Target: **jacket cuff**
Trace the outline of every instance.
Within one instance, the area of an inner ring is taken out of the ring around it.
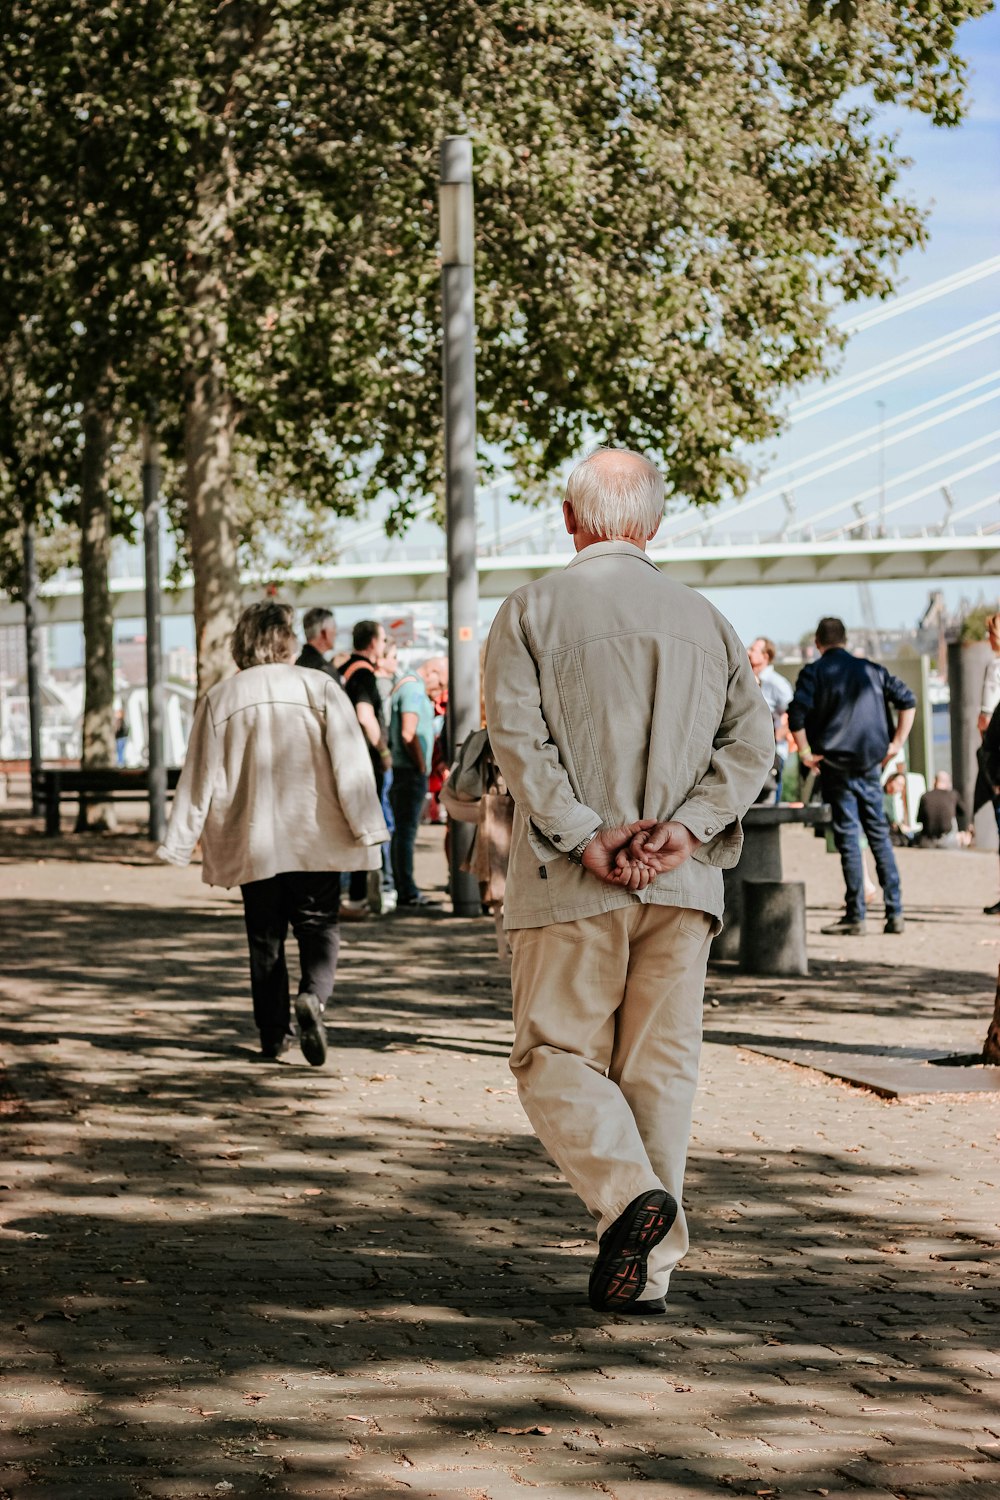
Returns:
[[[743,845],[743,832],[740,820],[734,817],[727,825],[723,820],[723,815],[713,808],[697,804],[689,804],[680,808],[672,817],[683,825],[702,842],[690,857],[706,865],[723,869],[734,868],[739,861]]]
[[[565,857],[585,839],[603,826],[603,819],[591,809],[581,804],[576,814],[571,820],[540,829],[531,818],[526,819],[528,840],[538,859],[545,864],[561,857]]]

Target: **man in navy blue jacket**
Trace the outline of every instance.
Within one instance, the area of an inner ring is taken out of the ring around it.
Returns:
[[[883,666],[846,651],[847,634],[842,620],[827,616],[820,621],[815,636],[819,659],[802,667],[787,716],[803,767],[819,770],[822,796],[832,809],[834,841],[840,855],[846,887],[846,916],[821,931],[841,935],[864,935],[865,927],[864,871],[860,840],[862,829],[873,854],[885,904],[885,933],[900,934],[904,930],[900,881],[884,810],[880,768],[896,760],[913,724],[917,702],[911,690]],[[898,710],[894,726],[890,709]]]

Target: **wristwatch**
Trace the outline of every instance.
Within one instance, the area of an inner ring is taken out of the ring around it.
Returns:
[[[571,863],[579,866],[582,865],[583,854],[601,830],[596,828],[595,830],[578,843],[575,847],[567,852],[567,857]]]

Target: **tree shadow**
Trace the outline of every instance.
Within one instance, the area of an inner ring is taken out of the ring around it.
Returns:
[[[386,923],[349,934],[331,1017],[333,1059],[328,1074],[289,1064],[251,1066],[242,912],[235,904],[199,911],[8,902],[0,949],[8,975],[3,1039],[14,1061],[0,1103],[13,1143],[0,1179],[5,1319],[0,1335],[13,1400],[0,1491],[107,1497],[205,1494],[384,1497],[399,1492],[492,1494],[492,1484],[599,1493],[642,1482],[673,1486],[682,1494],[752,1493],[773,1483],[795,1492],[875,1486],[863,1464],[951,1462],[958,1424],[982,1428],[984,1406],[968,1374],[994,1360],[996,1296],[986,1279],[996,1249],[891,1204],[916,1169],[813,1148],[692,1153],[689,1177],[693,1249],[671,1288],[669,1317],[644,1323],[598,1317],[585,1304],[593,1226],[524,1127],[482,1114],[482,1094],[507,1092],[508,980],[491,956],[492,924],[446,920],[427,928]],[[842,964],[828,980],[830,1009],[850,1012]],[[913,1429],[935,1400],[948,1404],[952,1427]],[[427,1080],[449,1105],[432,1117],[413,1104]],[[27,1176],[33,1203],[21,1209],[12,1189]],[[338,1057],[352,1063],[379,1071],[338,1077]],[[720,1028],[709,1039],[738,1046],[742,1032]],[[846,1449],[841,1415],[855,1424]]]

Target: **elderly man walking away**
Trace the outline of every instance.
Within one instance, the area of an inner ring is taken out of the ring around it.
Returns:
[[[203,852],[203,879],[207,884],[241,888],[249,950],[253,1009],[263,1057],[277,1059],[285,1048],[290,1026],[290,995],[284,943],[290,924],[298,943],[301,974],[295,1008],[302,1054],[312,1066],[322,1066],[328,1049],[322,1013],[333,989],[339,946],[340,870],[374,870],[387,835],[364,737],[349,699],[326,675],[293,665],[296,644],[291,605],[271,601],[251,605],[238,620],[231,649],[239,672],[211,688],[199,703],[160,858],[186,866],[200,838]]]
[[[504,921],[511,942],[515,1038],[511,1061],[523,1107],[542,1142],[597,1221],[598,1249],[588,1292],[595,1310],[661,1314],[671,1271],[688,1246],[681,1197],[701,1038],[703,990],[709,944],[724,910],[722,868],[736,865],[742,844],[740,818],[760,790],[775,753],[771,720],[740,639],[705,598],[662,575],[644,553],[663,516],[663,480],[655,466],[637,453],[601,449],[570,475],[563,514],[578,555],[566,568],[515,591],[500,609],[490,634],[484,668],[489,743],[516,804]]]
[[[802,667],[789,708],[789,725],[805,769],[819,770],[822,796],[832,809],[834,842],[840,855],[846,889],[846,913],[840,920],[821,929],[824,934],[860,936],[866,932],[865,874],[860,839],[863,831],[872,852],[885,903],[885,934],[904,933],[901,886],[885,814],[880,769],[897,759],[915,718],[916,700],[911,690],[882,665],[848,653],[845,623],[835,617],[823,617],[817,627],[815,641],[820,658]],[[893,707],[899,713],[894,727],[890,713]]]
[[[336,645],[336,625],[332,611],[324,607],[313,607],[304,614],[302,625],[305,643],[295,663],[298,667],[305,667],[321,671],[340,684],[341,680],[340,673],[327,658],[327,653],[333,653]]]
[[[424,662],[413,672],[401,674],[392,688],[389,733],[393,780],[389,796],[395,825],[390,848],[392,871],[397,893],[397,911],[438,906],[437,900],[420,891],[414,878],[414,855],[417,833],[424,814],[436,731],[435,703],[448,686],[448,663],[445,657],[433,657]]]

